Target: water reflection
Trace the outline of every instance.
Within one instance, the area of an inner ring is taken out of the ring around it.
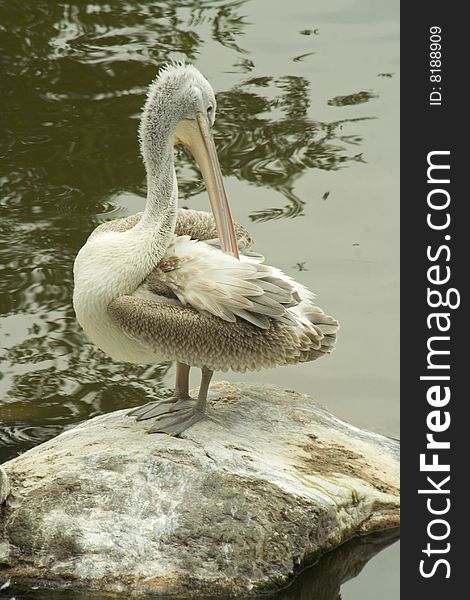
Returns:
[[[340,588],[345,583],[358,575],[369,561],[378,553],[396,541],[399,536],[399,529],[375,533],[364,537],[353,539],[323,557],[320,562],[304,572],[295,580],[293,584],[275,596],[271,596],[271,600],[341,600]]]
[[[370,91],[364,90],[359,92],[347,95],[341,96],[337,96],[333,98],[328,101],[328,105],[333,106],[344,106],[361,104],[367,102],[372,99],[377,97],[377,95]]]

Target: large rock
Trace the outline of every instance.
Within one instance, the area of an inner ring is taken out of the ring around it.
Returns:
[[[124,410],[94,418],[4,464],[11,491],[0,511],[0,575],[41,585],[54,584],[69,588],[118,592],[148,592],[184,596],[244,595],[274,588],[286,582],[298,568],[355,535],[398,526],[398,443],[377,434],[366,432],[336,419],[309,397],[272,386],[222,383],[214,385],[207,419],[186,431],[181,438],[145,433],[146,424],[133,421]]]

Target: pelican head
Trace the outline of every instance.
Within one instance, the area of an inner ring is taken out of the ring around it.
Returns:
[[[175,145],[181,144],[189,149],[197,162],[205,181],[221,244],[223,251],[238,257],[238,250],[233,222],[211,128],[215,122],[216,100],[212,87],[202,74],[193,66],[180,63],[164,66],[150,86],[139,129],[142,154],[148,171],[158,162],[156,155],[162,152],[163,142]]]

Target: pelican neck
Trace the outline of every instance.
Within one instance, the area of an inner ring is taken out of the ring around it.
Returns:
[[[164,233],[173,234],[177,207],[178,191],[176,176],[174,166],[174,157],[172,139],[172,123],[167,123],[162,126],[164,119],[159,119],[158,115],[147,110],[144,113],[140,131],[141,139],[141,150],[146,171],[147,189],[147,198],[145,210],[139,224],[140,228],[156,230],[164,229]]]

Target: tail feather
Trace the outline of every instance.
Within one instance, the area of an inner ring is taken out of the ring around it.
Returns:
[[[339,330],[339,324],[337,320],[326,313],[319,307],[308,304],[305,306],[300,304],[300,313],[307,321],[310,326],[315,332],[321,334],[317,337],[319,345],[312,345],[307,360],[313,360],[333,351],[335,347],[337,338],[337,334]]]

